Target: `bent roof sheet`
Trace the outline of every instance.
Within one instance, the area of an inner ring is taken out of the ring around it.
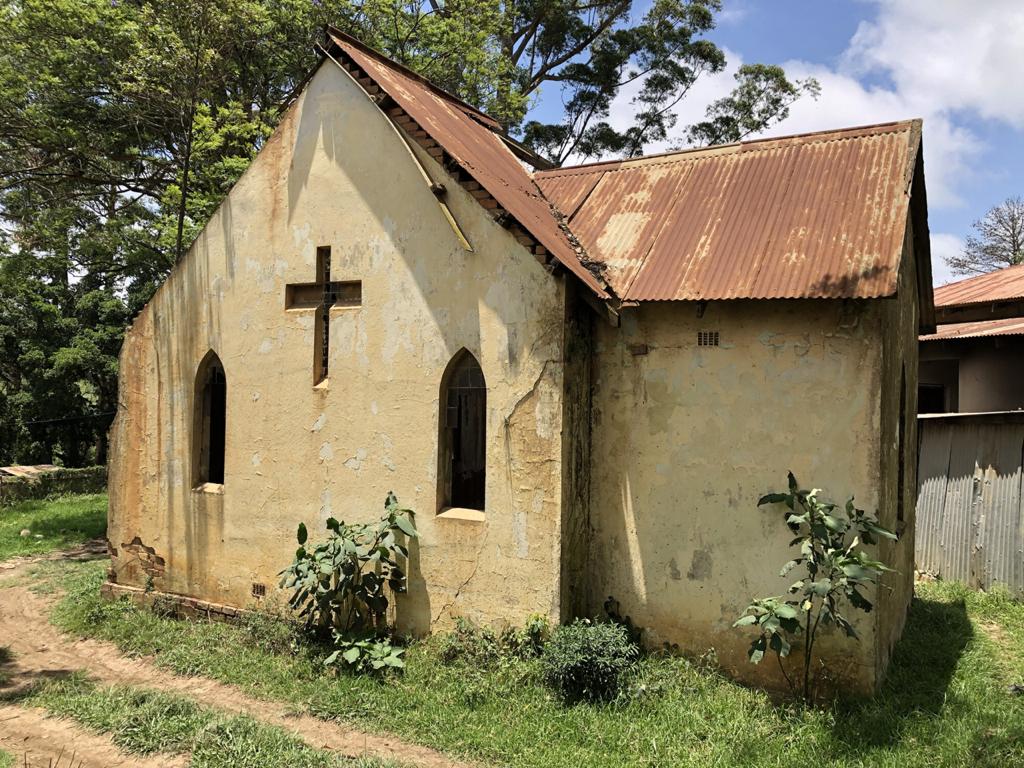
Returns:
[[[495,132],[497,124],[491,119],[415,74],[348,36],[331,29],[329,34],[335,45],[361,69],[463,167],[525,229],[557,259],[602,298],[609,297],[604,287],[584,265],[544,196],[533,179]]]
[[[1017,265],[955,282],[935,289],[934,294],[936,306],[954,306],[1024,299],[1024,265]]]
[[[967,338],[1013,335],[1024,335],[1024,318],[1009,318],[974,322],[939,325],[935,333],[923,335],[919,337],[921,341],[937,341]]]
[[[631,160],[538,172],[533,177],[565,216],[590,258],[606,266],[609,285],[625,301],[755,298],[870,298],[894,295],[908,212],[910,185],[920,137],[918,120],[758,141]]]

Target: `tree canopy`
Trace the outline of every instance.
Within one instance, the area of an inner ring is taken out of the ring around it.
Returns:
[[[973,233],[966,238],[964,248],[960,253],[947,258],[947,262],[955,274],[964,275],[980,274],[1024,263],[1024,200],[1020,197],[1011,197],[988,210],[984,216],[973,223]]]
[[[816,82],[790,82],[780,67],[756,64],[740,67],[733,93],[709,106],[705,121],[676,130],[674,109],[702,75],[723,71],[726,56],[707,36],[713,31],[719,0],[457,0],[5,0],[0,13],[0,461],[79,463],[104,460],[106,427],[116,407],[117,354],[125,330],[273,130],[288,99],[317,60],[314,48],[328,22],[346,30],[498,118],[508,131],[556,163],[593,157],[638,155],[653,142],[709,144],[742,139],[784,118],[795,98],[816,93]],[[558,121],[530,119],[540,93],[560,95],[564,108]],[[628,88],[635,113],[631,126],[616,128],[609,119],[612,104]]]

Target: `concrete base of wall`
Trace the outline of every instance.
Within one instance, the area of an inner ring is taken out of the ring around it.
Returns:
[[[138,606],[157,611],[163,614],[179,618],[200,619],[234,622],[244,617],[254,615],[255,611],[235,607],[176,594],[142,589],[137,587],[119,584],[107,581],[101,586],[101,595],[104,599],[111,600],[126,598]]]

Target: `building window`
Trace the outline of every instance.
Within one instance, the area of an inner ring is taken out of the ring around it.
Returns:
[[[946,412],[946,402],[947,398],[946,387],[940,384],[920,384],[918,390],[918,413],[925,414],[942,413]]]
[[[486,384],[479,364],[472,354],[463,349],[453,357],[442,379],[439,403],[441,407],[439,445],[439,493],[442,508],[454,507],[484,511],[485,496],[486,456]]]
[[[195,410],[193,460],[194,487],[208,483],[224,484],[226,408],[226,379],[221,362],[216,354],[210,351],[200,364],[196,374],[194,406]]]

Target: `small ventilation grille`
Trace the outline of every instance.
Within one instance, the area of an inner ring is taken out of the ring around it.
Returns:
[[[260,598],[265,597],[266,593],[266,585],[261,583],[252,583],[251,588],[251,592],[253,597]]]
[[[720,335],[719,331],[698,331],[697,336],[697,343],[699,347],[718,347],[720,343]]]

